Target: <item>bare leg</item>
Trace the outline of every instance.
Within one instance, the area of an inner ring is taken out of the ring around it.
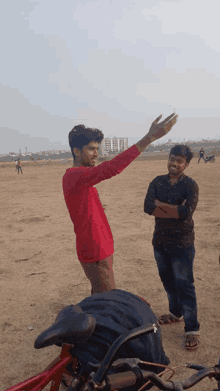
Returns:
[[[81,262],[81,264],[88,279],[89,279],[92,286],[91,295],[95,293],[100,293],[107,292],[113,289],[115,289],[115,284],[113,271],[112,267],[113,263],[113,254],[105,259],[96,262],[90,263],[85,263]]]

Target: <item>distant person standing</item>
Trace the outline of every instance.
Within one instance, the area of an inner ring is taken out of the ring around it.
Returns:
[[[21,172],[22,175],[22,171],[20,159],[18,159],[17,163],[17,167],[18,173],[19,175],[19,169]]]
[[[16,167],[15,169],[17,172],[17,160],[15,160]]]
[[[201,148],[199,152],[199,156],[198,163],[200,162],[201,158],[205,161],[203,162],[206,162],[204,156],[205,153],[203,148]]]

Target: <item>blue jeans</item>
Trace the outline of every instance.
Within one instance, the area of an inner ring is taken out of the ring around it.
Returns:
[[[201,158],[206,162],[204,156],[205,155],[200,155],[198,160],[198,164],[200,162]]]
[[[167,253],[162,246],[154,248],[154,253],[157,264],[160,277],[167,294],[169,302],[169,309],[170,313],[177,317],[183,316],[185,324],[185,332],[195,331],[199,331],[199,323],[197,319],[197,306],[196,297],[193,274],[193,262],[195,254],[195,249],[193,245],[188,248],[176,253]]]

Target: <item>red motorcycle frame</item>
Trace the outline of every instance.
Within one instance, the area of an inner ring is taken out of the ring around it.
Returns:
[[[73,360],[73,370],[75,365],[76,367],[77,360],[72,357],[69,350],[71,346],[66,344],[62,346],[61,353],[43,372],[20,383],[7,389],[6,391],[42,391],[47,384],[52,381],[51,388],[50,386],[50,391],[58,391],[63,374],[69,375],[68,371],[65,367]]]

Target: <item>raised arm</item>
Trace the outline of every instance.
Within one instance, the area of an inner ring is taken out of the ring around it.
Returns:
[[[94,186],[95,185],[106,179],[109,179],[114,176],[118,174],[126,168],[140,153],[136,147],[134,146],[121,153],[111,160],[110,161],[106,161],[94,167],[84,167],[72,168],[66,171],[66,173],[63,178],[63,186],[66,191],[72,191],[75,193],[79,192],[88,187]]]
[[[175,123],[176,123],[178,115],[175,115],[175,113],[173,113],[164,120],[160,122],[159,122],[162,117],[162,115],[161,115],[155,119],[152,124],[149,131],[136,145],[137,149],[138,148],[139,152],[143,152],[149,144],[161,138],[169,132],[172,128]]]
[[[85,167],[73,168],[67,171],[63,178],[63,184],[68,192],[69,191],[79,192],[84,188],[93,186],[98,183],[106,179],[108,179],[118,174],[124,170],[150,143],[162,137],[170,131],[172,127],[176,122],[177,118],[177,115],[173,114],[160,123],[159,122],[162,116],[161,114],[152,124],[149,131],[144,138],[142,138],[139,142],[109,161],[104,162],[99,165],[95,167],[91,167],[87,168]]]

